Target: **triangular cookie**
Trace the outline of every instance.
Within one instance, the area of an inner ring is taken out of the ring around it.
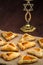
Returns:
[[[37,44],[35,42],[31,42],[27,41],[28,42],[19,42],[18,45],[21,50],[24,50],[31,47],[35,46]]]
[[[4,38],[8,41],[16,37],[17,36],[19,35],[10,31],[9,32],[5,32],[1,33]]]
[[[8,44],[1,47],[1,50],[6,51],[18,51],[18,50],[17,46],[13,43],[8,43]]]
[[[28,53],[36,56],[40,58],[43,57],[43,50],[40,48],[37,47],[35,48],[30,49],[26,52]]]
[[[18,52],[8,52],[6,53],[2,53],[1,56],[3,59],[9,61],[16,58],[20,56],[20,53]]]
[[[24,64],[29,63],[27,64],[32,63],[38,61],[38,58],[34,56],[30,55],[24,55],[26,56],[22,56],[21,58],[18,62],[18,64]]]
[[[33,36],[29,34],[25,33],[26,34],[23,34],[21,39],[19,40],[22,41],[24,40],[25,41],[31,41],[36,39],[35,36]]]

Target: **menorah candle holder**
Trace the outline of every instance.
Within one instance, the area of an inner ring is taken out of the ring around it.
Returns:
[[[27,24],[21,27],[20,30],[22,30],[24,32],[32,32],[37,28],[33,26],[29,24],[29,23],[31,19],[31,13],[29,12],[33,11],[33,7],[32,9],[33,6],[34,5],[29,2],[33,0],[24,0],[28,3],[24,4],[23,3],[24,9],[22,10],[26,11],[25,18],[25,22],[26,20]],[[30,7],[28,10],[27,6]],[[29,15],[29,19],[28,17]]]

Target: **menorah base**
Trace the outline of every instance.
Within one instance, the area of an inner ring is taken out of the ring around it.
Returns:
[[[27,24],[20,28],[21,31],[26,32],[32,32],[37,29],[35,27],[28,24]]]

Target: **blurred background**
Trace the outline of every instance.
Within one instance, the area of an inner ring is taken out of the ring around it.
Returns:
[[[1,30],[12,31],[18,33],[24,33],[20,30],[20,26],[21,27],[26,24],[25,17],[24,19],[25,15],[26,12],[23,11],[24,6],[23,8],[23,3],[26,3],[25,0],[0,0],[0,28]],[[34,10],[30,13],[32,14],[32,18],[30,22],[30,24],[36,27],[37,28],[34,32],[30,33],[28,33],[36,36],[40,36],[41,37],[42,36],[43,38],[43,1],[41,0],[35,0],[32,2],[30,2],[34,4],[33,8]]]

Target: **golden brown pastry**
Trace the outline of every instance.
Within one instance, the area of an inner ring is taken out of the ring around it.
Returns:
[[[30,49],[26,52],[29,54],[35,55],[36,56],[40,58],[42,58],[43,56],[43,50],[40,48],[37,47],[35,48]]]
[[[19,59],[18,64],[27,64],[32,63],[38,61],[38,58],[34,56],[30,55],[25,55],[23,56],[22,56],[20,60]]]
[[[4,38],[8,41],[16,37],[17,36],[19,35],[15,33],[8,31],[10,32],[5,32],[1,33]]]
[[[20,42],[17,44],[21,50],[24,50],[31,47],[35,46],[37,44],[35,42],[31,42],[27,41],[28,42]]]
[[[31,41],[37,39],[35,37],[29,34],[26,33],[22,35],[21,42],[23,40],[27,41]]]
[[[1,50],[4,51],[18,51],[18,50],[17,46],[13,43],[9,43],[1,47]]]
[[[20,56],[20,53],[18,52],[8,52],[6,53],[2,53],[1,56],[3,59],[9,61],[14,59]]]

